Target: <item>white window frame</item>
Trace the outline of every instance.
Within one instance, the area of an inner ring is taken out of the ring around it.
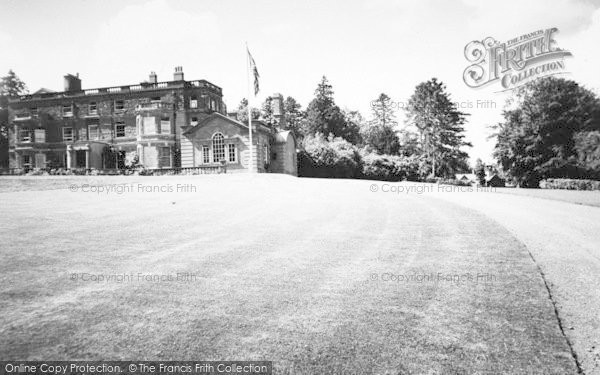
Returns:
[[[198,108],[198,100],[196,95],[190,97],[190,107],[191,109],[195,109]]]
[[[210,152],[210,147],[206,145],[203,145],[202,148],[202,164],[210,164],[211,157]]]
[[[220,163],[221,159],[226,160],[225,140],[225,138],[223,134],[219,132],[217,132],[211,137],[212,157],[213,163]],[[221,158],[217,160],[217,157],[221,155],[221,150],[222,148],[222,158]],[[218,151],[219,151],[218,155],[215,151],[217,151],[215,146],[219,147]]]
[[[32,132],[30,129],[20,129],[19,132],[19,139],[18,137],[19,143],[30,143],[33,141]]]
[[[27,154],[23,154],[25,155],[22,155],[22,167],[27,167],[31,168],[32,166],[32,160],[31,155]],[[25,161],[25,158],[28,158],[28,162]]]
[[[88,139],[91,140],[96,140],[100,139],[100,128],[99,123],[93,123],[88,125]],[[93,128],[95,128],[95,137],[93,134]]]
[[[35,143],[45,143],[46,141],[46,130],[44,129],[34,129],[33,134],[33,138]]]
[[[161,116],[160,123],[160,134],[171,134],[171,121],[170,116]],[[165,127],[167,131],[165,133]]]
[[[155,116],[146,116],[142,118],[142,134],[147,135],[153,135],[157,134],[157,121]]]
[[[93,115],[97,115],[98,113],[98,102],[90,102],[88,105],[88,114]],[[95,109],[92,109],[93,108]]]
[[[115,138],[122,138],[126,137],[126,127],[125,122],[116,122],[115,125]],[[118,128],[120,126],[124,127],[123,128],[123,130],[122,135],[119,135]]]
[[[68,117],[73,116],[73,105],[64,105],[63,103],[62,108],[62,116],[64,117]],[[64,110],[68,107],[70,109],[67,111]]]
[[[228,163],[237,163],[238,159],[237,154],[237,148],[235,143],[230,143],[228,144],[227,145],[227,159]],[[230,159],[232,159],[231,156],[233,156],[233,160]]]
[[[163,147],[157,147],[157,163],[159,168],[170,168],[171,166],[171,151],[170,147],[166,146],[161,146]],[[162,160],[163,162],[165,158],[168,158],[168,164],[167,162],[165,167],[165,165],[161,163]],[[166,150],[166,155],[161,155],[161,152],[165,152]]]
[[[74,140],[74,135],[73,128],[71,127],[63,127],[62,130],[62,138],[64,142],[69,142]],[[68,138],[65,133],[65,132],[68,128],[70,132],[70,136]]]
[[[270,163],[270,151],[268,143],[265,143],[263,147],[264,147],[265,159],[265,163],[268,164]]]
[[[114,100],[114,107],[115,111],[116,111],[120,112],[125,110],[125,100]],[[118,103],[121,103],[121,108],[118,108]]]

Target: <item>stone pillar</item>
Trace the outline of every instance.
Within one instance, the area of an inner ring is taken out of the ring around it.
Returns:
[[[90,152],[89,145],[88,147],[85,151],[85,168],[88,169],[90,168]]]

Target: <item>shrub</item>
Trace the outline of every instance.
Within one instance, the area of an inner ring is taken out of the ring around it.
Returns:
[[[595,180],[579,179],[547,179],[540,182],[540,187],[543,189],[555,189],[578,190],[600,190],[600,181]]]
[[[320,133],[313,137],[307,137],[303,140],[304,150],[300,152],[298,158],[299,176],[304,177],[355,178],[360,177],[362,168],[362,164],[359,152],[356,147],[345,140],[341,138],[330,137],[326,139]]]
[[[362,159],[363,161],[362,174],[364,178],[376,180],[394,181],[409,180],[418,180],[419,163],[415,158],[392,155],[381,155],[373,153],[364,153]]]
[[[470,182],[454,179],[442,179],[438,182],[441,184],[451,185],[460,186],[472,186],[472,183]]]

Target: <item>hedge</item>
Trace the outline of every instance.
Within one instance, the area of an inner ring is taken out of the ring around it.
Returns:
[[[595,180],[581,179],[547,179],[540,182],[540,188],[545,189],[555,189],[578,190],[600,190],[600,181]]]

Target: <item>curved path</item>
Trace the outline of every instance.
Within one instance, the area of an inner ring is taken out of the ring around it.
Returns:
[[[600,207],[596,207],[553,200],[489,192],[455,193],[438,192],[436,188],[432,196],[476,210],[497,221],[525,244],[544,275],[553,298],[566,335],[569,339],[582,368],[586,374],[600,374]],[[589,201],[597,201],[598,191],[595,199]]]
[[[205,176],[197,178],[148,178],[144,185],[169,186],[190,182],[197,188],[190,192],[95,194],[64,190],[0,193],[0,204],[8,214],[1,217],[0,282],[0,358],[29,359],[187,359],[272,360],[279,373],[383,374],[388,373],[577,373],[572,347],[578,355],[577,337],[570,335],[571,348],[560,327],[553,302],[560,301],[558,290],[551,300],[540,268],[550,283],[566,281],[552,278],[555,271],[529,243],[527,237],[505,224],[500,207],[523,197],[497,196],[499,210],[477,212],[476,200],[460,194],[393,194],[371,191],[372,181],[297,179],[281,176]],[[586,244],[595,241],[581,225],[587,216],[581,216],[572,229],[561,236],[579,238],[571,250],[581,255]],[[138,278],[179,274],[194,274],[194,279],[149,281]],[[90,281],[90,275],[133,275],[127,280]],[[595,215],[594,211],[565,211],[564,215]],[[579,291],[594,304],[590,286]],[[574,256],[564,263],[579,270]],[[559,317],[569,305],[559,302]],[[580,322],[593,329],[592,320]]]

